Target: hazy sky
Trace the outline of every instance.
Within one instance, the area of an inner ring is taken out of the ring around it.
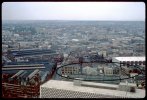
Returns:
[[[2,5],[2,20],[122,20],[145,21],[145,4],[142,2],[4,2]]]

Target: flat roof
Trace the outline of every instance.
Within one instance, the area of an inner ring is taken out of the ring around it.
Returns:
[[[51,80],[49,81],[48,81],[40,86],[41,87],[50,88],[59,89],[66,90],[75,91],[89,93],[93,93],[105,95],[116,96],[122,97],[137,98],[144,98],[145,96],[145,90],[140,89],[136,89],[136,92],[135,93],[127,92],[126,94],[126,91],[113,90],[109,89],[98,88],[92,87],[79,86],[73,85],[73,82],[64,81],[56,80]],[[97,85],[95,84],[100,85],[104,85],[102,86],[107,85],[109,87],[118,87],[118,85],[114,85],[101,83],[96,84],[98,83],[88,82],[84,82],[84,83],[88,84],[92,84],[90,83]]]
[[[29,69],[27,70],[32,69],[45,69],[45,67],[44,66],[40,67],[36,66],[38,67],[6,67],[1,69],[4,70],[26,70]]]
[[[119,61],[145,61],[145,56],[141,57],[115,57],[113,58]]]
[[[11,52],[13,56],[17,56],[17,57],[21,56],[34,55],[40,55],[51,54],[49,55],[54,54],[56,54],[56,52],[52,50],[48,49],[41,50],[39,49],[29,49],[27,50],[19,50],[21,51],[17,50],[12,50]]]
[[[9,62],[5,64],[5,66],[8,65],[24,65],[37,64],[50,64],[48,65],[55,64],[51,62],[46,60],[36,60],[38,61],[34,61],[24,62]]]
[[[43,64],[28,64],[30,65],[26,64],[24,65],[7,65],[3,66],[3,68],[7,67],[11,68],[12,67],[41,67],[45,65]]]

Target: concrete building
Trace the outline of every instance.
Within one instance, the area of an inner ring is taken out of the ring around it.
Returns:
[[[144,98],[145,96],[145,90],[137,89],[135,87],[133,83],[132,85],[128,84],[122,83],[118,85],[114,85],[101,83],[85,82],[80,80],[74,80],[74,82],[61,81],[57,80],[51,80],[40,86],[40,98]]]
[[[136,65],[145,65],[145,57],[114,57],[113,59],[112,57],[112,62],[117,62],[115,64],[116,66],[120,66],[121,64],[121,67],[126,71],[124,72],[128,73],[130,69],[126,67],[132,66],[133,64],[133,66]],[[120,74],[121,74],[121,73],[120,72]]]
[[[131,65],[145,65],[145,56],[143,57],[144,56],[140,57],[116,57],[112,58],[113,63],[114,62],[123,63],[124,66],[128,64]],[[117,65],[119,65],[118,63]]]
[[[105,67],[104,68],[104,74],[107,75],[113,75],[113,68]]]
[[[76,64],[78,65],[74,65],[64,66],[61,70],[61,74],[65,75],[74,74],[79,74],[80,69],[80,65]]]
[[[87,66],[82,69],[82,73],[88,75],[97,75],[98,74],[97,69],[98,68],[92,68],[88,66]]]

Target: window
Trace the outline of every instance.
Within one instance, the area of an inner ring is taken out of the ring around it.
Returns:
[[[135,64],[134,63],[134,61],[131,61],[131,65]]]
[[[127,65],[126,64],[125,60],[124,62],[123,60],[123,66]]]
[[[145,65],[145,61],[143,61],[143,65]]]
[[[142,65],[142,61],[139,61],[139,65]]]
[[[130,61],[127,61],[127,66],[131,65],[130,64]]]
[[[135,61],[135,65],[139,64],[138,63],[138,61]]]

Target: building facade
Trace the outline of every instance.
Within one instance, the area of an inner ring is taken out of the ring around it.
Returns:
[[[80,65],[68,65],[70,66],[66,66],[62,67],[61,72],[61,74],[65,75],[74,74],[79,74],[80,69]]]

